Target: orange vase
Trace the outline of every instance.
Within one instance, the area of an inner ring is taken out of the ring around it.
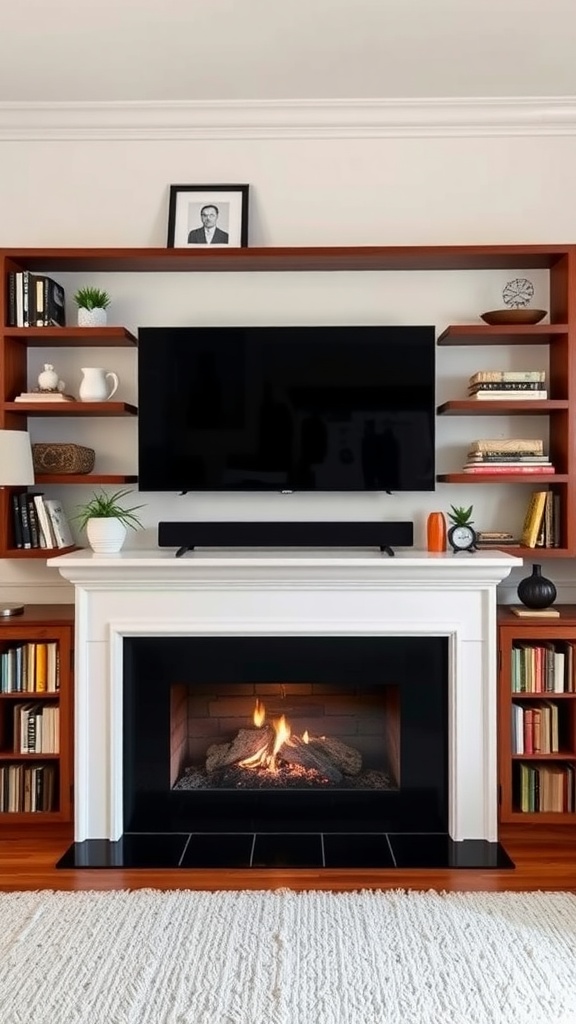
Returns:
[[[431,512],[428,517],[427,522],[427,550],[430,552],[442,552],[446,551],[446,521],[443,512]]]

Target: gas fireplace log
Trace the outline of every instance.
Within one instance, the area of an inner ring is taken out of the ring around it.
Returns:
[[[292,736],[289,743],[281,748],[280,755],[283,760],[290,764],[296,764],[307,769],[315,769],[330,781],[336,783],[342,781],[342,773],[332,762],[319,751],[313,748],[312,744],[306,743],[297,736]]]
[[[333,737],[315,737],[310,739],[310,746],[315,750],[319,751],[345,775],[351,776],[355,776],[359,774],[362,768],[362,757],[360,752],[337,738]]]
[[[224,744],[213,744],[208,748],[206,758],[206,771],[212,772],[224,767],[234,764],[253,756],[264,746],[272,748],[274,735],[273,729],[267,725],[262,728],[240,729],[232,742]]]

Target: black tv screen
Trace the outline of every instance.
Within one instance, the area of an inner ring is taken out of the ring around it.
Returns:
[[[138,387],[139,423],[139,489],[145,491],[423,491],[434,490],[435,406],[435,332],[432,326],[285,326],[277,327],[149,327],[139,329]]]

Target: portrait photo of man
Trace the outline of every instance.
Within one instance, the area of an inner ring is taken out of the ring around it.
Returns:
[[[229,233],[218,226],[218,220],[220,216],[220,208],[215,204],[210,203],[202,206],[199,213],[202,226],[194,228],[188,233],[188,244],[228,244],[229,240]]]

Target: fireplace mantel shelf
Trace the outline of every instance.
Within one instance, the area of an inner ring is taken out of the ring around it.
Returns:
[[[477,586],[484,583],[493,585],[508,576],[513,567],[522,565],[522,559],[497,551],[452,554],[400,550],[392,557],[376,551],[351,549],[300,550],[296,549],[206,549],[189,552],[177,559],[173,551],[164,549],[139,550],[135,549],[112,555],[95,554],[87,549],[49,559],[47,564],[58,569],[64,577],[74,583],[85,583],[114,580],[115,587],[131,586],[136,579],[139,584],[165,582],[176,588],[206,581],[221,582],[236,580],[265,582],[297,579],[302,582],[376,583],[387,585],[427,586],[450,583],[457,587]]]

